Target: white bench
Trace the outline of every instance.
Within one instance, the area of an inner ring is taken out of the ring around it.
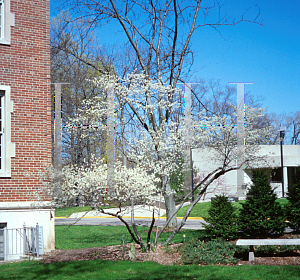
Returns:
[[[254,250],[253,246],[262,245],[300,245],[300,239],[238,239],[236,243],[237,246],[249,246],[250,244],[249,261],[254,261]]]

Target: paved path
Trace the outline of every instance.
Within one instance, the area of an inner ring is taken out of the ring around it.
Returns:
[[[155,217],[161,216],[165,215],[166,211],[167,210],[161,209],[158,213],[158,209],[152,206],[143,206],[138,205],[134,206],[134,216],[137,217],[147,218],[151,218],[153,214],[153,209],[155,213],[154,212]],[[85,216],[86,217],[110,217],[110,216],[106,214],[102,214],[101,212],[97,211],[91,211],[87,212],[74,213],[69,217],[72,218],[77,218]],[[123,207],[121,208],[122,212],[121,213],[123,217],[131,217],[131,207]],[[104,211],[115,214],[121,210],[117,208],[111,208]]]
[[[88,212],[84,212],[76,213],[72,214],[69,218],[63,217],[55,217],[55,225],[68,225],[72,224],[81,225],[95,225],[112,226],[110,225],[118,226],[125,225],[117,218],[100,213],[97,211],[90,211]],[[145,206],[135,206],[134,211],[135,223],[140,226],[145,226],[149,227],[151,223],[152,219],[153,207]],[[189,217],[184,227],[186,229],[203,229],[203,226],[201,222],[205,221],[200,217]],[[127,223],[131,224],[131,208],[130,207],[122,209],[122,216]],[[155,226],[159,225],[160,226],[164,225],[166,221],[165,217],[158,218],[159,213],[155,211]],[[115,214],[120,209],[106,209],[108,211]],[[160,211],[160,216],[164,215],[166,211],[162,208]],[[182,217],[178,217],[177,222],[181,222]]]
[[[72,224],[81,225],[91,225],[114,226],[123,226],[124,224],[117,218],[110,218],[104,217],[102,218],[83,218],[79,219],[73,218],[55,218],[55,225],[68,225]],[[189,229],[202,229],[204,228],[201,223],[205,221],[198,219],[188,219],[186,222],[185,226],[182,228]],[[145,226],[149,227],[151,223],[151,218],[135,218],[135,223],[139,226]],[[160,226],[164,225],[166,221],[166,219],[155,220],[155,226],[159,225]],[[124,220],[130,224],[131,224],[131,219],[129,218],[124,218]],[[178,224],[182,219],[178,218],[177,220]]]

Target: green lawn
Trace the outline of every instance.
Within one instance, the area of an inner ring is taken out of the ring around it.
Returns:
[[[55,209],[55,217],[69,217],[71,214],[79,212],[91,211],[92,210],[90,206],[86,206],[84,207],[77,207],[63,208]],[[197,203],[194,207],[190,215],[190,217],[203,217],[207,216],[208,212],[207,212],[211,206],[211,202],[203,202],[201,203]],[[185,206],[179,210],[177,214],[177,217],[183,217],[189,206]],[[233,205],[236,209],[240,209],[242,208],[241,204],[245,202],[245,200],[241,200],[237,203],[233,203]],[[288,202],[287,199],[277,199],[278,202],[279,200],[280,205],[283,206]]]
[[[211,205],[211,202],[203,202],[201,203],[197,203],[192,210],[190,216],[188,217],[203,217],[207,215],[207,211],[208,211]],[[188,209],[189,207],[189,205],[182,207],[177,213],[177,217],[183,217]]]
[[[194,207],[189,217],[204,217],[208,215],[208,211],[211,205],[211,202],[200,202],[202,203],[197,203]],[[178,217],[183,217],[189,207],[189,205],[183,207],[178,211],[177,216]],[[245,200],[241,200],[233,204],[233,206],[238,210],[240,210],[242,208],[242,204],[245,203]],[[282,207],[288,202],[287,199],[277,199],[277,200],[280,204]]]
[[[260,279],[276,280],[281,279],[300,279],[300,266],[252,266],[248,265],[238,266],[200,266],[196,265],[184,266],[175,265],[169,266],[165,266],[151,262],[145,262],[115,261],[115,262],[100,260],[95,260],[91,261],[73,261],[61,263],[45,264],[38,262],[30,262],[26,261],[19,263],[0,265],[0,279],[18,279],[22,280],[33,279],[102,279],[108,280],[111,279],[195,279],[211,279],[215,280],[220,279],[224,280],[239,279],[243,280]]]
[[[121,245],[122,239],[127,243],[133,242],[125,226],[72,226],[69,228],[66,226],[55,226],[55,245],[56,249],[77,249],[95,247],[114,245]],[[206,234],[204,230],[181,230],[174,238],[172,241],[174,243],[180,243],[193,237],[204,238]],[[143,240],[146,241],[147,237],[147,227],[138,227],[138,230]],[[166,240],[171,233],[164,232],[159,239],[159,242],[162,242]],[[151,234],[151,239],[154,240],[155,236],[155,232]]]
[[[83,207],[71,207],[59,208],[55,209],[55,217],[69,217],[71,214],[81,212],[90,211],[93,209],[89,206],[85,206]]]
[[[0,265],[0,279],[107,279],[212,279],[296,279],[300,279],[300,266],[253,266],[249,265],[237,266],[206,266],[190,265],[182,266],[178,265],[166,266],[151,262],[145,262],[115,261],[115,262],[99,260],[91,261],[74,261],[61,263],[45,264],[41,262],[31,261],[17,262]],[[56,249],[74,249],[121,244],[121,238],[126,242],[132,242],[125,226],[72,226],[68,229],[67,226],[55,226],[56,236]],[[203,238],[205,235],[205,230],[183,230],[176,235],[173,242],[177,243],[194,237]],[[146,239],[146,227],[138,227],[139,232],[141,232],[142,238]],[[164,233],[159,242],[166,240],[170,233]]]
[[[192,210],[190,216],[188,217],[204,217],[208,215],[208,210],[209,210],[211,206],[211,202],[200,202],[202,203],[197,203]],[[188,209],[189,207],[189,205],[183,207],[178,211],[177,216],[178,217],[183,217]],[[244,203],[244,201],[240,201],[237,203],[235,203],[232,205],[238,209],[242,208],[241,203]]]
[[[283,208],[288,202],[289,201],[285,198],[283,199],[279,199],[275,200],[278,201]]]
[[[72,207],[56,208],[55,211],[55,217],[69,217],[71,214],[81,212],[91,211],[93,209],[89,206],[86,206],[82,207],[76,206],[78,207]],[[104,209],[114,208],[117,206],[113,205],[110,205],[112,206],[106,206],[102,208]],[[126,205],[130,205],[127,203],[123,204]]]
[[[84,207],[79,207],[61,208],[55,209],[55,217],[69,217],[71,214],[81,212],[90,211],[92,210],[90,206],[86,206]],[[202,202],[204,203],[200,203],[196,204],[191,213],[190,217],[202,217],[207,214],[207,212],[210,207],[211,203],[209,202]],[[183,217],[185,213],[188,208],[188,206],[186,206],[179,210],[179,211],[177,215],[179,217]]]

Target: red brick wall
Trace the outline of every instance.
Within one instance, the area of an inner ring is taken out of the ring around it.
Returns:
[[[14,142],[16,146],[16,157],[12,158],[11,169],[11,178],[0,178],[0,202],[25,201],[31,201],[31,196],[33,192],[40,189],[43,184],[37,179],[28,178],[27,173],[34,173],[42,169],[44,165],[51,163],[51,122],[50,73],[50,0],[11,0],[11,12],[15,13],[15,26],[11,28],[11,45],[9,46],[0,44],[0,84],[3,85],[11,86],[11,97],[14,107],[11,117],[11,142]]]

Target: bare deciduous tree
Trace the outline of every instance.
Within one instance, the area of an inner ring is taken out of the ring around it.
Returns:
[[[82,167],[84,160],[88,163],[91,155],[97,152],[100,156],[104,156],[106,135],[96,128],[97,126],[105,123],[105,120],[100,120],[96,123],[92,123],[88,121],[85,123],[76,124],[76,127],[67,127],[66,125],[71,119],[75,119],[84,112],[81,111],[84,102],[101,93],[97,87],[87,80],[92,79],[100,75],[98,69],[101,68],[106,72],[110,66],[105,61],[102,55],[99,47],[96,43],[93,35],[82,20],[72,22],[69,13],[61,13],[58,17],[52,18],[51,29],[51,78],[53,83],[70,83],[63,87],[62,98],[62,121],[63,131],[62,135],[63,145],[63,158],[64,164],[76,164]],[[89,125],[94,129],[89,129],[88,135],[83,138],[83,133],[86,132]],[[97,65],[97,70],[85,62],[90,60],[92,64]]]

